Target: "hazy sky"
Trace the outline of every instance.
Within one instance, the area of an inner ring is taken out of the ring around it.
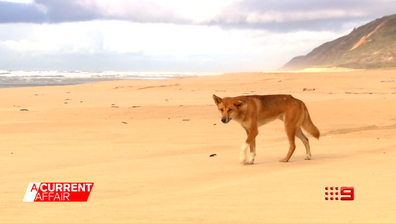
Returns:
[[[208,72],[227,72],[276,70],[295,56],[308,54],[314,47],[347,34],[357,27],[377,18],[396,13],[396,0],[339,0],[170,0],[0,0],[0,70],[32,70],[137,71]]]

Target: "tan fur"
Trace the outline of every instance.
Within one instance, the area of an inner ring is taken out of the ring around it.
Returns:
[[[296,148],[295,141],[296,136],[302,141],[306,149],[306,158],[307,160],[311,159],[310,145],[308,139],[302,132],[301,127],[317,139],[320,137],[320,133],[316,126],[312,122],[306,106],[302,101],[295,98],[290,95],[257,95],[247,96],[229,97],[221,98],[213,94],[213,98],[221,114],[223,123],[227,123],[232,119],[240,123],[247,133],[247,138],[241,149],[241,162],[244,164],[253,164],[256,153],[256,144],[255,139],[258,134],[258,127],[277,119],[284,121],[285,130],[289,141],[289,150],[285,158],[279,161],[284,162],[288,162]],[[250,157],[248,160],[245,153],[249,147],[250,149]]]

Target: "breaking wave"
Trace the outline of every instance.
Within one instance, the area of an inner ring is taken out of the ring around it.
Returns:
[[[88,83],[111,80],[161,80],[177,78],[192,77],[200,76],[215,75],[215,73],[206,73],[174,72],[121,72],[111,71],[95,72],[73,71],[12,71],[0,70],[0,88],[18,87],[39,86],[46,86],[69,85]]]

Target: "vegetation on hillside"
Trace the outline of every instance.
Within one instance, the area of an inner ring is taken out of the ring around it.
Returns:
[[[350,34],[324,44],[316,48],[311,52],[305,56],[296,57],[280,69],[285,70],[296,70],[314,67],[321,67],[325,68],[330,67],[339,67],[359,69],[370,69],[396,67],[396,13],[395,15],[383,17],[353,30]]]

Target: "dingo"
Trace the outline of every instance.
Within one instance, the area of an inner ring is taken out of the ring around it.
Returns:
[[[279,161],[282,162],[288,162],[292,155],[296,147],[295,142],[295,135],[304,143],[306,150],[306,158],[307,160],[311,159],[310,145],[308,139],[302,132],[301,127],[317,139],[320,137],[320,133],[318,129],[312,122],[306,106],[303,102],[289,95],[257,95],[247,96],[229,97],[221,98],[213,94],[213,98],[221,114],[223,123],[227,123],[232,119],[238,122],[245,130],[247,134],[247,138],[242,147],[240,159],[242,164],[253,164],[256,153],[256,146],[255,139],[258,134],[258,127],[277,119],[284,121],[285,129],[289,142],[289,150],[285,158]],[[246,154],[247,150],[250,146],[250,157],[247,161]]]

